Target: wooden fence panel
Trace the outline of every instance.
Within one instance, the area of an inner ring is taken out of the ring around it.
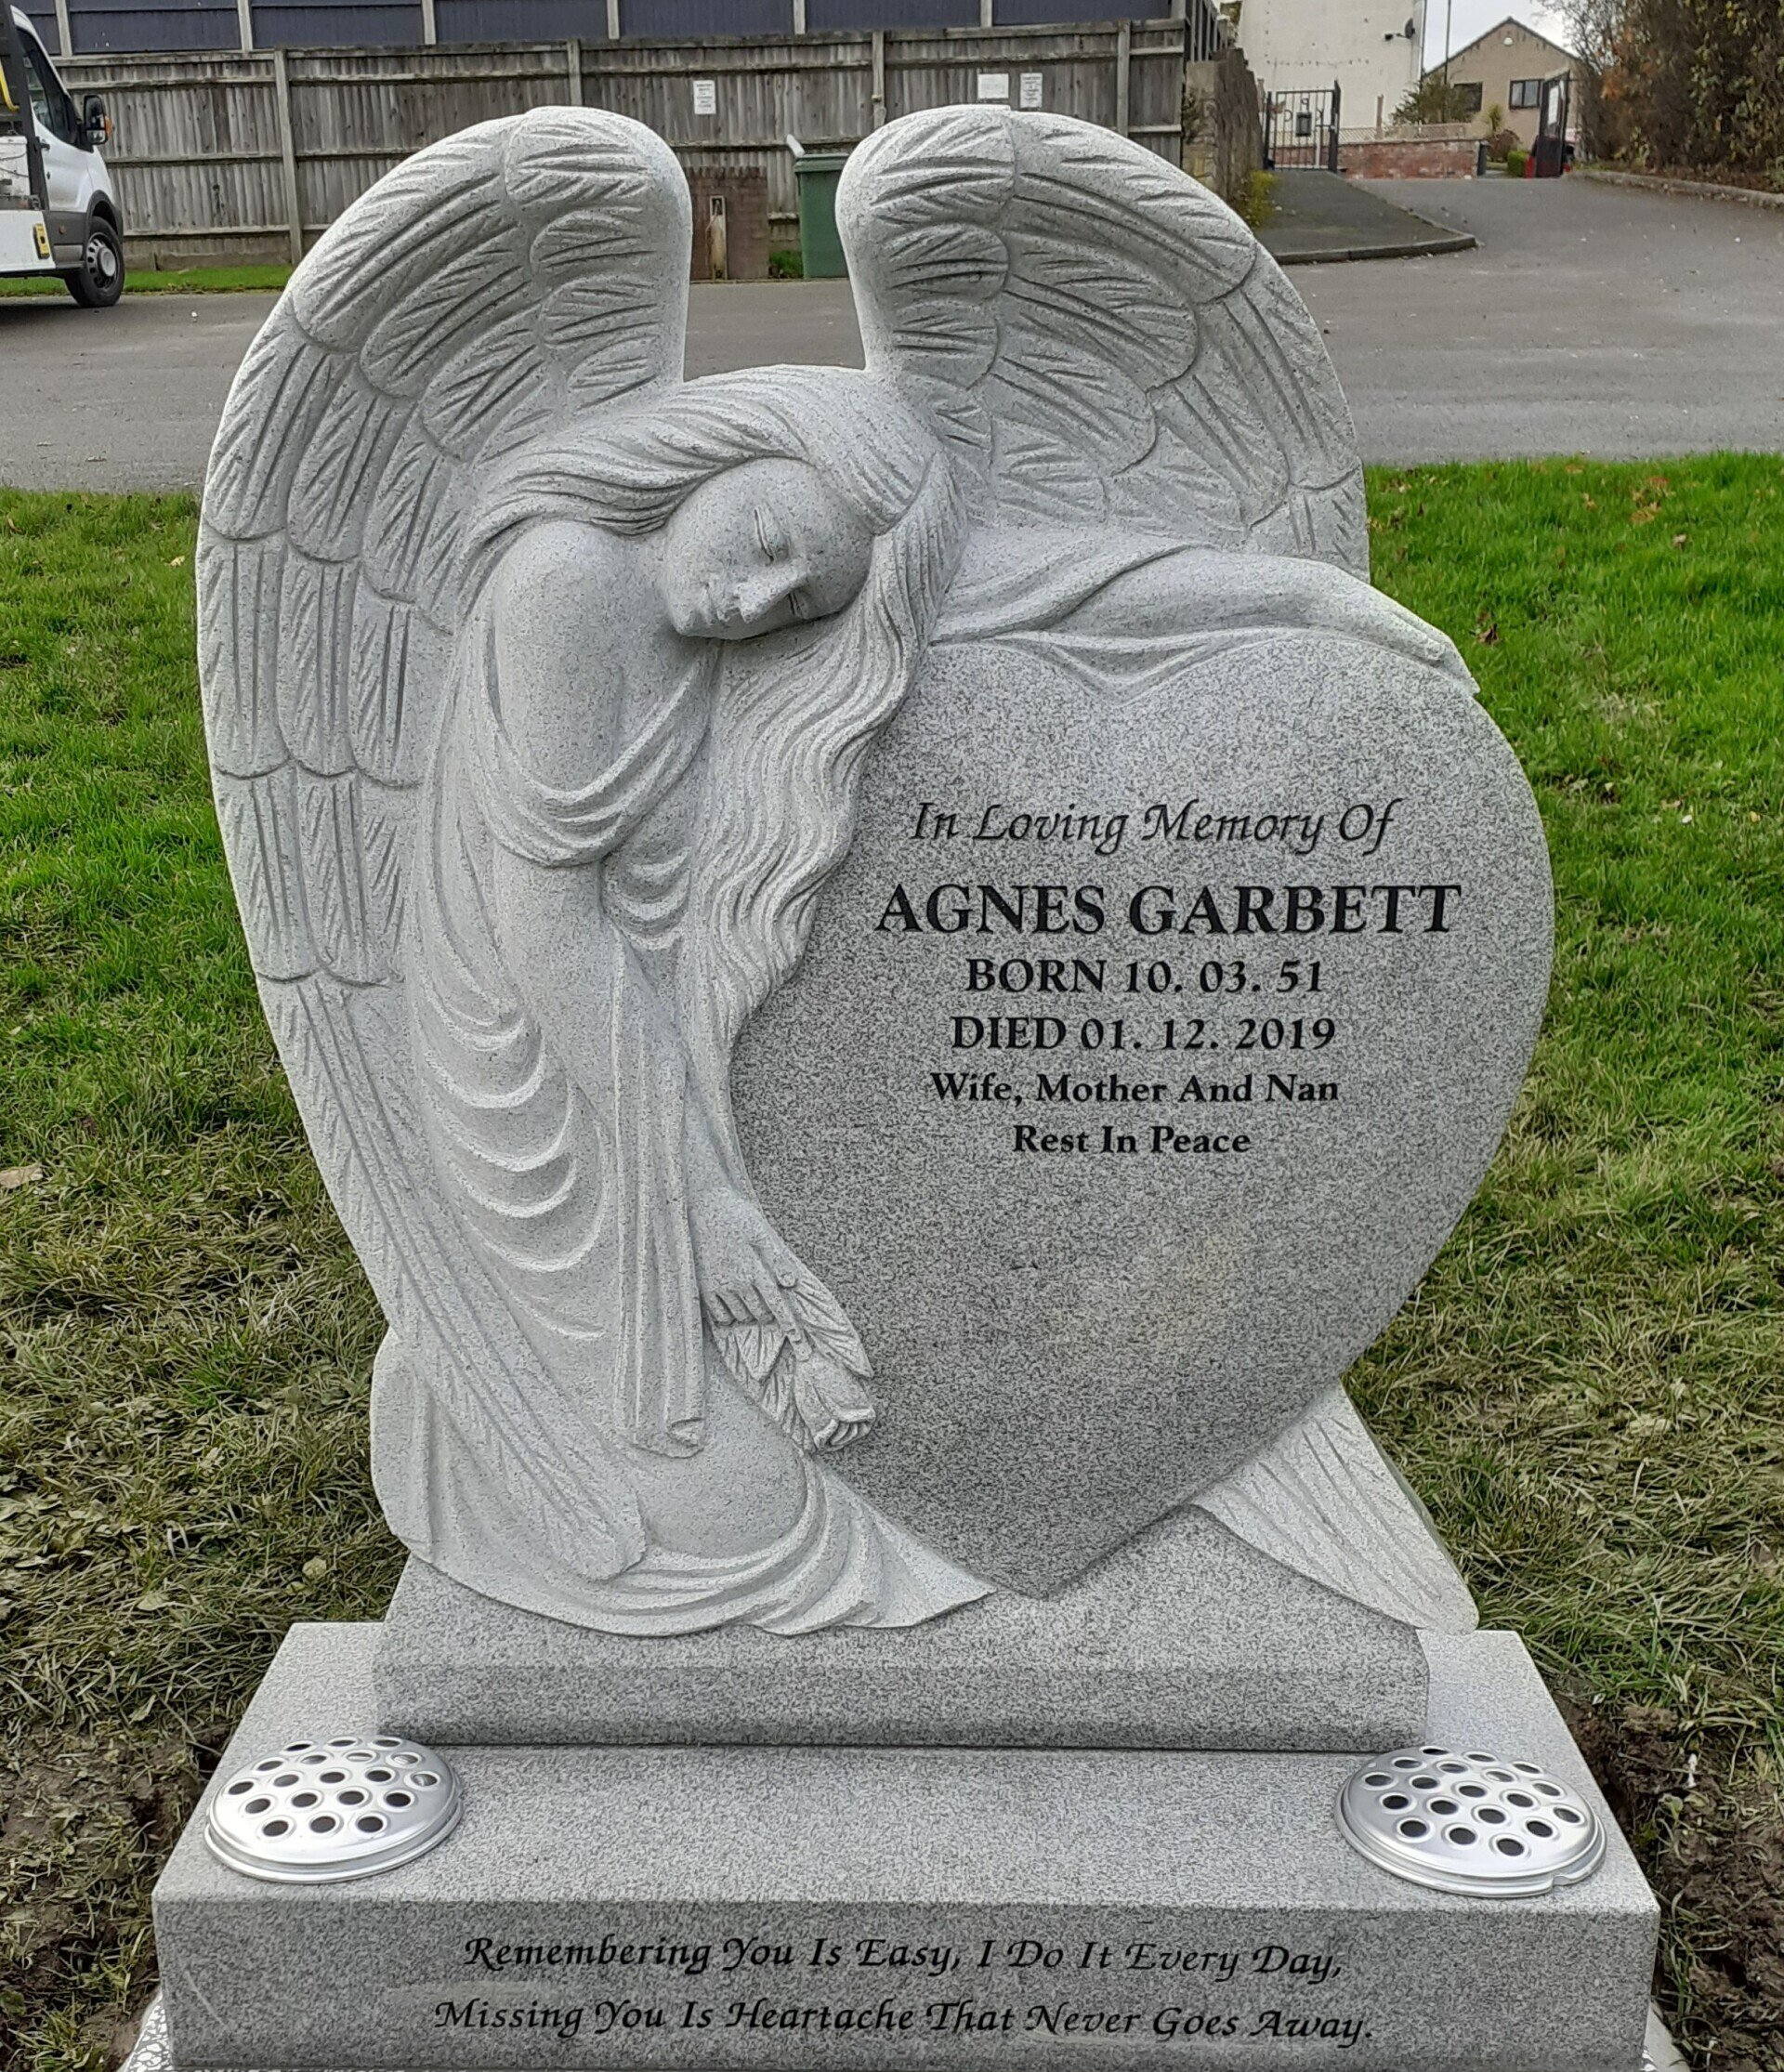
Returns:
[[[877,118],[977,100],[983,73],[1005,76],[1012,103],[1019,104],[1023,75],[1039,75],[1041,107],[1127,131],[1176,164],[1181,156],[1185,23],[1146,22],[1057,29],[900,31],[690,43],[567,43],[375,50],[314,49],[245,55],[183,54],[75,59],[64,66],[72,91],[105,94],[116,130],[112,151],[133,261],[286,256],[292,244],[282,155],[281,67],[285,77],[302,238],[308,243],[384,173],[415,150],[477,121],[572,99],[628,115],[663,135],[691,173],[750,169],[765,174],[776,242],[793,242],[798,198],[788,134],[813,149],[846,147],[870,133]],[[697,112],[695,81],[712,82],[712,113]],[[885,108],[875,111],[876,45],[884,76]]]

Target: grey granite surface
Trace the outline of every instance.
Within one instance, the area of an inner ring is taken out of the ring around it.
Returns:
[[[455,1836],[428,1857],[374,1880],[320,1890],[256,1885],[221,1867],[189,1828],[156,1890],[155,1928],[178,2066],[527,2067],[1034,2065],[1342,2065],[1371,2072],[1630,2072],[1639,2063],[1657,1908],[1620,1837],[1593,1880],[1552,1896],[1511,1902],[1449,1897],[1394,1880],[1356,1856],[1335,1830],[1331,1806],[1349,1758],[1109,1751],[728,1748],[458,1751],[468,1807]],[[1604,1807],[1518,1641],[1488,1633],[1431,1644],[1433,1738],[1529,1754]],[[370,1720],[374,1627],[295,1628],[222,1764],[224,1773],[295,1737]]]
[[[1469,1200],[1512,1109],[1547,984],[1550,891],[1537,808],[1450,638],[1371,586],[1364,491],[1347,410],[1307,311],[1240,218],[1141,143],[1065,116],[982,105],[912,111],[852,151],[836,200],[867,364],[683,378],[691,197],[673,151],[647,126],[596,108],[534,108],[418,151],[331,224],[250,348],[217,429],[196,558],[200,677],[219,822],[264,1007],[322,1178],[390,1327],[374,1368],[373,1484],[409,1551],[487,1597],[614,1634],[914,1626],[1004,1587],[1045,1595],[1191,1500],[1271,1557],[1413,1626],[1467,1624],[1466,1594],[1336,1391],[1344,1370],[1389,1322]]]
[[[161,1994],[154,1995],[144,2013],[137,2041],[122,2072],[173,2072],[173,2059],[167,2037],[164,2006]],[[1687,2063],[1672,2040],[1657,2010],[1650,2007],[1647,2016],[1639,2072],[1688,2072]]]
[[[872,1354],[878,1422],[834,1462],[846,1481],[975,1573],[1030,1593],[1055,1590],[1156,1516],[1212,1488],[1301,1419],[1393,1318],[1471,1199],[1509,1118],[1543,1009],[1553,926],[1549,871],[1538,811],[1514,754],[1455,672],[1328,633],[1277,633],[1248,646],[1197,645],[1198,569],[1123,576],[1071,618],[1078,646],[1009,639],[936,651],[874,753],[850,856],[824,894],[803,965],[746,1029],[733,1063],[736,1108],[749,1166],[775,1226],[838,1295]],[[1285,1560],[1305,1533],[1292,1515],[1279,1521]]]
[[[408,1564],[382,1629],[374,1665],[379,1725],[434,1743],[747,1742],[1377,1750],[1424,1737],[1426,1666],[1413,1630],[1286,1570],[1194,1510],[1162,1522],[1051,1600],[1004,1593],[909,1631],[841,1628],[792,1640],[741,1627],[675,1638],[626,1639],[531,1615],[480,1596],[415,1560]]]

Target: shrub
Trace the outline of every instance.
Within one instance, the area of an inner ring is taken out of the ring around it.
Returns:
[[[1439,72],[1426,75],[1395,110],[1395,123],[1402,125],[1459,124],[1470,120],[1474,112],[1467,89],[1463,85],[1447,81]]]
[[[1505,165],[1507,176],[1514,178],[1524,177],[1528,152],[1520,146],[1506,151]]]
[[[1784,155],[1784,10],[1776,0],[1565,0],[1573,41],[1582,59],[1580,107],[1587,151],[1662,170],[1675,168],[1725,171],[1761,180]]]

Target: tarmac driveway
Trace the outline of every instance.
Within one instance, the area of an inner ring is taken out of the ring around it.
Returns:
[[[1477,248],[1438,257],[1296,268],[1291,277],[1326,333],[1369,458],[1403,463],[1575,452],[1610,459],[1729,449],[1784,452],[1784,210],[1622,188],[1574,179],[1371,182],[1382,194],[1440,224],[1473,233]]]
[[[1381,191],[1423,216],[1473,232],[1476,250],[1427,257],[1296,268],[1291,275],[1322,328],[1352,405],[1366,458],[1398,463],[1563,452],[1636,457],[1725,448],[1784,450],[1784,212],[1570,180],[1380,183]],[[17,486],[112,489],[196,486],[229,381],[270,301],[269,296],[129,297],[113,312],[85,312],[59,299],[0,298],[0,480]],[[774,361],[860,363],[847,283],[768,283],[694,288],[689,335],[689,373]]]

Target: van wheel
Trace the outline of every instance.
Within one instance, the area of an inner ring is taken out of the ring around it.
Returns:
[[[91,223],[80,265],[62,276],[74,300],[86,308],[111,308],[119,301],[125,286],[125,268],[122,247],[117,231],[101,218]]]

